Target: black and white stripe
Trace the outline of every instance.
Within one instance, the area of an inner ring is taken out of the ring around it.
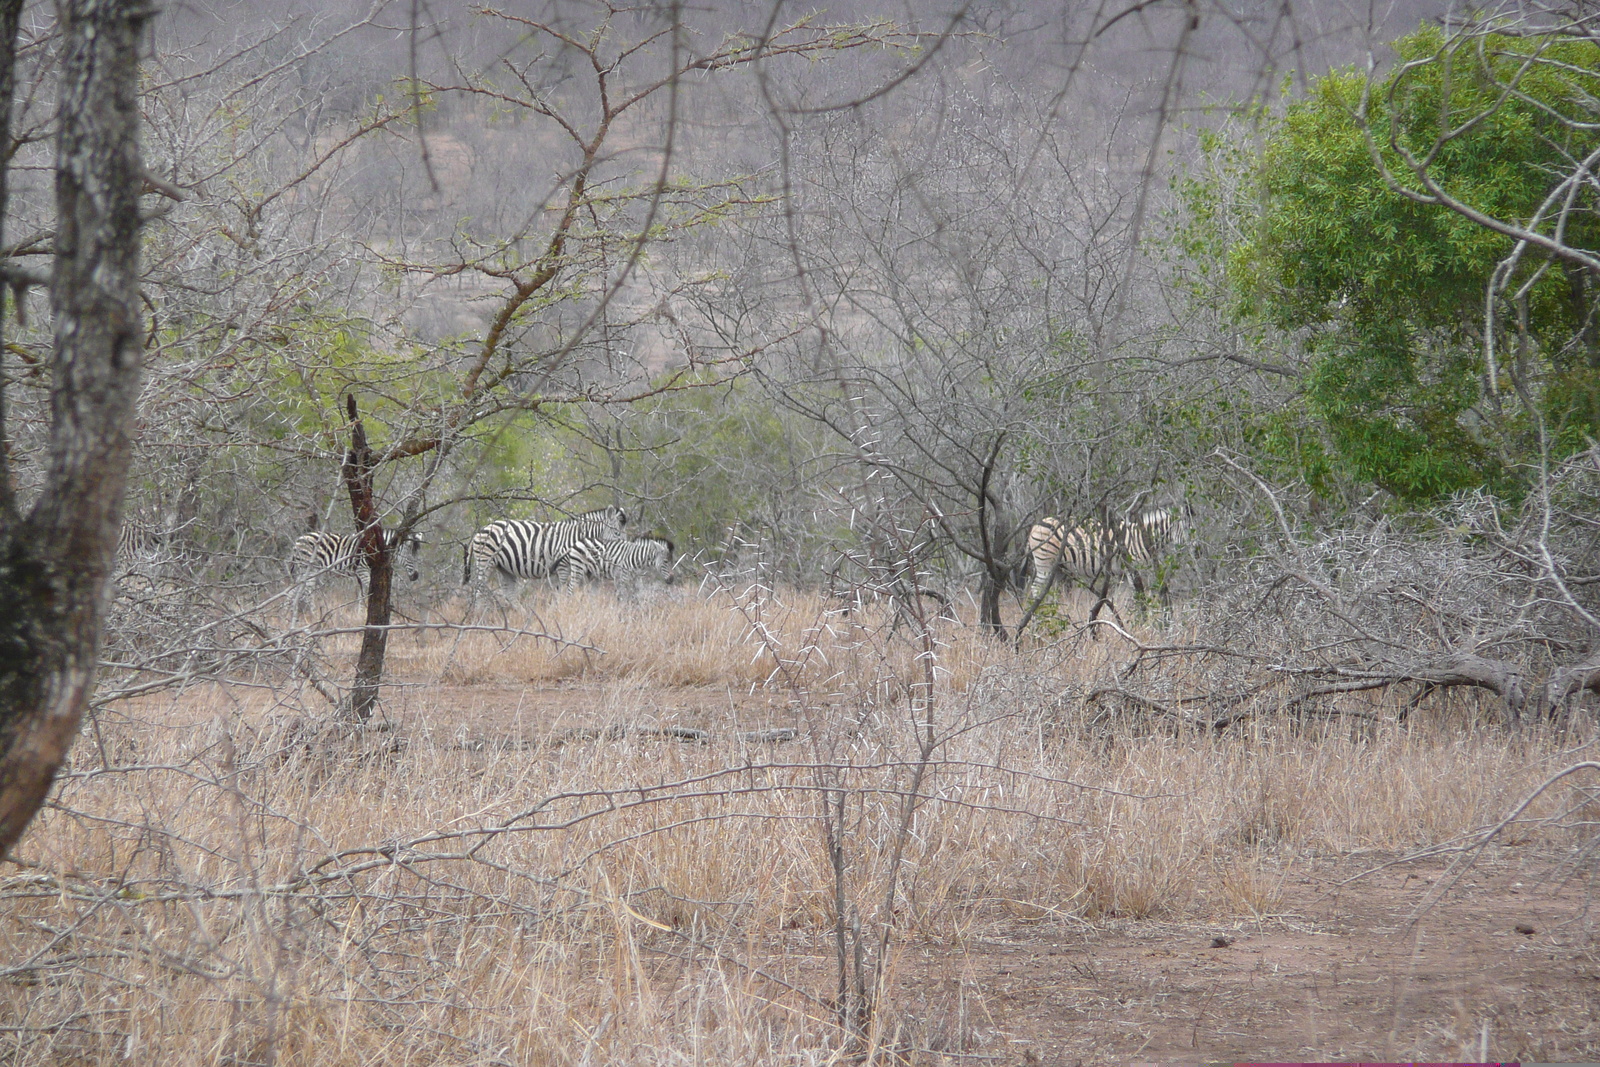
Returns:
[[[119,528],[115,553],[117,560],[152,559],[166,554],[169,532],[160,527],[133,517],[127,517]]]
[[[584,540],[576,542],[556,567],[565,591],[570,594],[586,579],[606,580],[627,577],[653,576],[664,583],[671,581],[670,571],[675,547],[670,540],[652,537],[643,537],[633,540]]]
[[[1172,507],[1152,507],[1143,509],[1122,524],[1124,544],[1129,557],[1136,566],[1151,566],[1159,564],[1163,555],[1172,547],[1188,543],[1193,527],[1193,509],[1186,504]]]
[[[188,524],[172,529],[162,524],[135,516],[126,516],[119,528],[115,551],[115,559],[119,567],[137,569],[158,568],[183,558],[185,553],[181,534]]]
[[[299,536],[295,542],[290,555],[290,569],[294,582],[301,583],[331,574],[354,577],[363,590],[362,577],[366,567],[366,560],[361,548],[359,534],[338,535],[325,531],[316,531]],[[398,546],[410,550],[405,562],[407,578],[412,581],[419,580],[416,559],[421,539],[413,533],[400,542],[391,531],[387,535],[391,551]]]
[[[484,586],[495,571],[511,578],[531,579],[549,577],[577,543],[584,541],[616,541],[622,539],[628,516],[620,507],[613,506],[586,513],[571,519],[546,522],[526,520],[497,520],[479,530],[465,550],[463,583]]]
[[[1144,591],[1139,569],[1157,565],[1170,547],[1187,541],[1192,517],[1187,506],[1144,509],[1130,518],[1109,525],[1092,519],[1070,530],[1056,517],[1048,517],[1033,525],[1029,534],[1029,548],[1034,574],[1029,598],[1038,598],[1054,574],[1069,582],[1077,580],[1092,588],[1095,581],[1130,574],[1137,591]]]

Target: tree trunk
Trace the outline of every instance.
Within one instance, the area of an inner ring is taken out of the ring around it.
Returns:
[[[375,458],[368,443],[352,394],[346,398],[351,427],[351,445],[342,468],[342,475],[350,496],[355,523],[360,535],[360,547],[368,567],[367,616],[352,689],[351,710],[357,720],[368,720],[374,710],[383,676],[388,630],[392,617],[392,554],[376,505],[374,486]]]
[[[1001,615],[1001,603],[1005,585],[1005,574],[997,575],[987,569],[983,575],[980,591],[980,629],[987,635],[1001,641],[1007,640],[1007,631],[1002,622]]]
[[[1521,669],[1512,662],[1487,658],[1464,652],[1447,652],[1418,665],[1411,673],[1411,678],[1440,686],[1469,686],[1488,690],[1501,698],[1506,725],[1514,729],[1518,726],[1527,702],[1527,694]]]
[[[1573,695],[1586,690],[1600,692],[1600,644],[1598,644],[1577,662],[1556,667],[1550,674],[1545,687],[1545,714],[1554,716]]]
[[[75,736],[92,690],[103,614],[129,461],[130,431],[139,386],[142,329],[138,299],[139,257],[138,42],[149,8],[126,0],[62,0],[62,46],[56,186],[58,216],[52,290],[54,323],[49,460],[44,486],[29,516],[19,519],[10,507],[0,514],[0,855],[8,854],[41,805]]]
[[[991,486],[1007,435],[1003,432],[997,434],[985,459],[976,492],[977,520],[984,570],[980,593],[980,629],[987,635],[1003,642],[1007,640],[1007,632],[1001,621],[1001,599],[1008,570],[1001,562],[1008,553],[1009,537],[1002,534],[998,527],[1001,518],[997,501],[991,506]]]
[[[8,205],[7,161],[12,156],[11,109],[15,80],[16,43],[23,0],[3,0],[0,4],[0,247],[4,246],[3,223]],[[0,529],[10,529],[16,518],[14,492],[8,465],[0,454]],[[0,346],[0,449],[4,449],[7,440],[4,386],[6,378],[3,362],[4,349]],[[0,316],[3,316],[3,292],[0,292]],[[13,292],[22,292],[19,286],[13,288]]]

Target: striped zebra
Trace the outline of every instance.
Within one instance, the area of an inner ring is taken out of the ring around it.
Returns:
[[[584,579],[612,580],[627,576],[638,577],[652,575],[664,583],[671,583],[670,571],[675,547],[669,539],[642,537],[632,540],[582,540],[575,543],[556,567],[566,594],[572,594]]]
[[[119,527],[114,557],[117,567],[131,571],[136,570],[160,569],[185,557],[184,547],[179,536],[188,524],[181,525],[175,530],[162,524],[135,516],[127,516]]]
[[[132,517],[127,517],[119,528],[115,552],[116,559],[120,561],[131,560],[147,560],[157,558],[165,554],[170,535],[168,531],[154,524]]]
[[[313,531],[297,538],[291,551],[289,565],[293,581],[297,584],[308,583],[325,575],[334,574],[353,577],[364,596],[366,590],[361,576],[366,567],[366,560],[361,548],[359,534],[338,535],[327,531]],[[405,548],[410,554],[404,559],[406,576],[412,581],[420,579],[415,559],[421,543],[419,536],[413,533],[398,541],[394,532],[386,532],[390,549]]]
[[[571,519],[543,522],[527,520],[497,520],[480,529],[465,548],[463,582],[472,586],[475,592],[486,586],[495,571],[509,578],[531,579],[549,577],[579,541],[616,541],[622,539],[628,516],[620,507],[612,506],[583,514]]]
[[[1127,574],[1138,593],[1145,592],[1140,570],[1158,565],[1169,547],[1186,542],[1190,534],[1192,513],[1186,504],[1178,507],[1146,507],[1127,519],[1108,524],[1092,519],[1070,530],[1057,517],[1047,517],[1032,526],[1028,540],[1034,575],[1029,592],[1030,599],[1040,598],[1054,574],[1069,582],[1077,578],[1093,592],[1097,580],[1103,584],[1098,592],[1101,603],[1107,600],[1111,579]]]

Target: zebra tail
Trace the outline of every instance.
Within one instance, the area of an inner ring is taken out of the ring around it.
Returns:
[[[471,576],[471,544],[470,540],[463,546],[463,584],[470,584]]]

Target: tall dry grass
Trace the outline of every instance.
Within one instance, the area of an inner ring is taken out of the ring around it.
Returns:
[[[0,1047],[13,1063],[833,1063],[892,1047],[911,1061],[1005,1042],[965,1007],[936,1012],[943,1028],[912,1023],[908,949],[954,953],[996,926],[1158,918],[1229,923],[1277,914],[1284,875],[1309,857],[1365,849],[1399,851],[1453,841],[1493,821],[1572,753],[1553,738],[1507,736],[1466,698],[1434,698],[1400,725],[1398,700],[1363,704],[1371,718],[1258,721],[1217,736],[1139,710],[1081,699],[1128,664],[1128,646],[1079,638],[1015,653],[960,624],[939,624],[927,646],[878,607],[848,617],[805,595],[676,595],[629,604],[603,594],[509,605],[507,621],[560,639],[432,629],[395,635],[389,721],[380,728],[344,728],[285,681],[211,683],[106,709],[76,749],[73,766],[0,887]],[[771,695],[797,741],[772,745],[713,722],[707,743],[681,743],[647,731],[637,694],[703,686]],[[437,728],[440,720],[548,683],[595,693],[597,718],[624,729],[572,733],[528,706],[528,729],[497,738]],[[853,1036],[837,1014],[839,904],[880,974],[873,1017]],[[917,795],[907,793],[923,751],[911,710],[925,664],[935,667],[934,744]],[[1533,822],[1559,802],[1553,797],[1515,831],[1524,842],[1569,844],[1571,832]],[[321,650],[337,662],[355,638],[337,634]],[[1185,667],[1174,661],[1160,681],[1181,689]]]

